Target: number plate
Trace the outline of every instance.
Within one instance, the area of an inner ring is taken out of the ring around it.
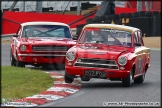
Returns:
[[[85,70],[84,73],[84,75],[89,76],[95,76],[102,77],[106,77],[106,72],[94,70]]]

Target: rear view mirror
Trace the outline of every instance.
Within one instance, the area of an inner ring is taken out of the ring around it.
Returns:
[[[14,34],[11,36],[15,37],[18,37],[18,34]]]

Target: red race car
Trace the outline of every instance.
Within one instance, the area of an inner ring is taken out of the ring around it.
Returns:
[[[72,33],[69,26],[67,24],[56,22],[27,22],[21,24],[15,36],[14,34],[11,40],[11,47],[10,58],[11,66],[25,67],[26,64],[37,66],[46,66],[50,64],[64,64],[65,62],[66,51],[77,43],[73,41],[72,37]]]
[[[65,69],[65,74],[64,78],[66,83],[72,83],[75,77],[80,77],[82,81],[88,81],[92,78],[98,78],[109,79],[112,81],[122,81],[123,86],[127,87],[130,86],[134,79],[134,83],[142,83],[144,80],[147,69],[150,67],[150,48],[145,47],[143,41],[142,37],[142,33],[140,29],[132,27],[120,25],[110,24],[89,24],[85,26],[84,26],[79,37],[78,38],[76,45],[72,47],[68,50],[66,54]]]

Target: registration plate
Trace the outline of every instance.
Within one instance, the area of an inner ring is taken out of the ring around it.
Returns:
[[[84,75],[89,76],[93,76],[102,77],[106,77],[106,72],[95,70],[85,70],[84,73]]]

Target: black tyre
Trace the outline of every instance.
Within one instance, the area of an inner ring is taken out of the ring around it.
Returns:
[[[159,11],[154,11],[153,13],[152,11],[152,16],[158,16],[159,15]]]
[[[139,17],[144,17],[145,15],[145,11],[140,11],[139,13]]]
[[[125,13],[120,13],[119,16],[119,18],[125,18]]]
[[[114,20],[118,20],[119,18],[119,14],[114,14],[112,19]]]
[[[133,70],[131,70],[131,71],[127,77],[122,79],[122,83],[124,87],[128,87],[131,86],[131,85],[133,81],[132,77],[133,79]]]
[[[77,25],[76,28],[76,35],[79,35],[80,34],[82,29],[85,25],[86,24],[79,24],[81,25]]]
[[[105,18],[105,20],[112,20],[113,16],[114,15],[107,15]]]
[[[133,12],[132,15],[132,17],[139,17],[139,12]]]
[[[58,70],[64,70],[65,68],[65,64],[61,64],[55,63],[57,64],[54,64],[55,69]]]
[[[105,21],[105,16],[100,16],[99,19],[100,22]]]
[[[65,71],[65,73],[64,78],[66,83],[72,83],[74,81],[74,77],[76,76],[70,75]]]
[[[132,18],[132,13],[126,13],[125,16],[125,18]]]
[[[92,22],[92,18],[88,18],[87,20],[86,18],[86,24],[91,24]]]
[[[16,67],[25,67],[25,63],[18,60],[18,56],[16,62]]]
[[[16,63],[16,67],[25,67],[25,63],[17,60]]]
[[[99,23],[99,17],[94,17],[93,19],[92,17],[92,22],[95,23]]]
[[[87,77],[82,76],[84,77],[81,77],[81,80],[84,81],[89,81],[91,79]]]
[[[134,83],[143,83],[143,82],[145,78],[145,73],[143,74],[139,77],[135,79],[134,78]]]
[[[10,51],[10,60],[11,66],[16,66],[16,61],[14,57],[13,56],[12,51]]]
[[[148,11],[146,11],[145,14],[145,16],[150,17],[152,16],[152,13]]]
[[[107,24],[111,24],[112,20],[107,20],[103,23]]]

